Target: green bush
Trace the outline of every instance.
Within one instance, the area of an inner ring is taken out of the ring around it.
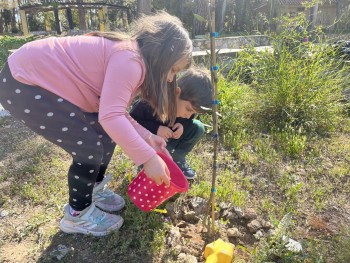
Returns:
[[[341,122],[342,115],[345,111],[345,105],[341,102],[343,98],[343,92],[349,80],[348,74],[345,74],[346,70],[342,65],[343,61],[335,58],[332,46],[324,44],[301,43],[300,35],[296,34],[293,42],[289,31],[286,30],[272,37],[273,52],[258,52],[251,48],[247,48],[239,54],[230,73],[229,78],[249,85],[255,89],[254,99],[257,103],[253,110],[261,132],[269,132],[273,129],[283,130],[287,127],[297,131],[302,130],[307,133],[326,134],[336,129]]]
[[[238,82],[229,81],[224,78],[220,78],[218,84],[218,93],[220,102],[219,109],[219,132],[221,137],[226,145],[232,148],[240,148],[236,143],[240,143],[245,136],[246,131],[254,127],[253,122],[254,117],[255,99],[254,101],[256,91],[248,85],[238,83]],[[212,116],[208,114],[199,116],[203,123],[208,124],[212,124]]]
[[[22,37],[16,37],[6,36],[2,36],[4,37],[0,37],[0,67],[2,68],[5,63],[6,62],[8,57],[10,54],[9,50],[14,49],[16,49],[20,47],[24,44],[33,40],[34,40],[34,36],[31,36],[26,38]]]

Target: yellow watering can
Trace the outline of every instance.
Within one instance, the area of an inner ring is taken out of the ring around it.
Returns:
[[[209,244],[205,247],[204,256],[206,259],[206,263],[231,263],[233,258],[234,246],[234,245],[228,242],[225,242],[220,238],[215,241]]]

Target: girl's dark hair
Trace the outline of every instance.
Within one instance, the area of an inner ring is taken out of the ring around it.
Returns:
[[[212,85],[209,71],[203,69],[192,67],[184,72],[180,77],[177,82],[178,86],[181,88],[180,99],[182,100],[189,101],[196,112],[203,113],[207,112],[208,108],[210,109],[212,105]]]
[[[187,32],[184,28],[181,21],[176,17],[170,15],[163,11],[160,11],[153,15],[141,17],[134,22],[130,35],[119,32],[97,32],[89,33],[88,35],[104,37],[116,41],[131,39],[137,41],[142,56],[146,67],[145,79],[140,88],[141,98],[149,103],[162,121],[169,120],[172,125],[175,122],[176,114],[176,79],[171,83],[167,83],[167,75],[172,68],[179,60],[186,59],[188,62],[187,67],[191,66],[192,54],[192,43]]]

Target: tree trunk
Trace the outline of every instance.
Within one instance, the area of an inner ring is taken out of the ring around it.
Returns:
[[[152,10],[152,0],[137,0],[137,15],[140,16],[142,14],[148,15],[151,14]]]
[[[122,10],[121,12],[122,16],[123,27],[126,28],[130,27],[129,26],[128,19],[127,11]]]
[[[202,17],[208,21],[208,1],[206,0],[195,0],[194,8],[193,13],[198,15]],[[193,19],[193,23],[192,36],[194,39],[194,36],[199,35],[204,35],[207,31],[207,26],[205,22],[199,21],[194,17]]]
[[[61,28],[60,22],[59,18],[58,9],[56,6],[53,10],[54,13],[55,23],[57,34],[61,34],[62,33]]]
[[[4,33],[4,31],[3,24],[4,26],[3,19],[3,11],[0,11],[0,34]]]
[[[179,13],[178,15],[181,21],[185,20],[184,19],[184,10],[185,12],[184,8],[185,4],[184,6],[184,0],[179,0]]]
[[[218,0],[218,4],[216,9],[217,13],[216,15],[217,25],[217,31],[220,32],[224,31],[224,24],[226,12],[227,2],[227,0]]]
[[[128,24],[130,24],[132,22],[133,18],[132,14],[130,9],[127,9],[127,16]]]
[[[83,6],[78,4],[78,10],[79,24],[79,28],[81,31],[85,31],[87,30],[86,21],[85,8],[84,10]],[[83,0],[79,0],[76,2],[80,3],[83,3]]]
[[[315,4],[314,6],[310,8],[310,12],[309,23],[310,24],[309,27],[309,31],[313,31],[315,27],[316,23],[318,7],[318,4]]]
[[[10,10],[4,9],[3,13],[4,17],[4,26],[5,32],[9,32],[9,25],[11,21],[11,12],[9,11]]]
[[[341,0],[337,0],[336,3],[336,20],[334,24],[334,30],[337,31],[339,27],[339,22],[341,18],[342,3]]]
[[[69,29],[72,30],[74,29],[74,24],[73,20],[72,11],[70,7],[69,6],[66,10],[66,14],[69,26]]]
[[[275,29],[275,23],[274,25],[273,19],[275,18],[276,14],[276,0],[271,0],[270,9],[269,19],[269,23],[270,29]]]
[[[12,10],[11,24],[12,32],[13,33],[17,33],[18,30],[16,26],[16,15],[15,17],[16,11],[14,7]]]
[[[242,31],[243,27],[243,22],[244,18],[243,16],[244,4],[244,0],[236,0],[235,13],[235,31]]]

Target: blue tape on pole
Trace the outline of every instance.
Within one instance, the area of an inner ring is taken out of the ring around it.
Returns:
[[[218,191],[217,190],[216,188],[212,188],[212,190],[210,190],[214,193]]]
[[[214,138],[218,138],[218,134],[214,134],[213,136]]]
[[[212,66],[211,69],[211,71],[215,71],[219,69],[219,67],[217,66]]]
[[[217,168],[217,166],[215,165],[213,165],[213,169],[216,170]]]
[[[220,100],[214,100],[213,99],[212,104],[220,104]]]
[[[210,36],[214,37],[218,37],[219,35],[219,33],[217,32],[214,32],[210,33]]]

